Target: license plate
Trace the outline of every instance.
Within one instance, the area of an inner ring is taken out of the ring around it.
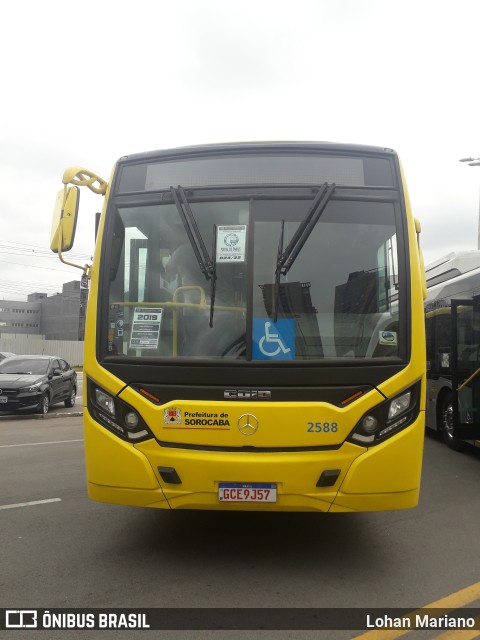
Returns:
[[[7,403],[8,399],[6,396],[0,396],[0,403]]]
[[[276,502],[277,498],[277,485],[269,483],[227,483],[221,482],[218,486],[218,500],[224,502],[252,502],[263,503]]]

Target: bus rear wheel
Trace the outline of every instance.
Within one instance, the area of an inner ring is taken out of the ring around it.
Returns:
[[[453,435],[453,415],[452,396],[450,392],[444,396],[441,406],[440,413],[440,421],[442,436],[445,443],[450,449],[457,451],[461,449],[463,441]]]

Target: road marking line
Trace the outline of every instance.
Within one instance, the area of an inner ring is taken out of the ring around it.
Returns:
[[[0,448],[21,447],[24,446],[34,446],[50,444],[57,444],[73,442],[83,442],[83,439],[71,439],[73,440],[59,441],[38,442],[32,443],[15,444],[5,445],[0,445]]]
[[[419,609],[412,611],[406,615],[402,616],[414,621],[417,614],[427,613],[423,611],[431,608],[442,610],[435,612],[435,615],[442,615],[459,608],[476,600],[480,599],[480,582],[473,584],[436,601],[426,605]],[[415,630],[407,628],[399,630],[389,630],[383,629],[373,630],[354,637],[357,640],[394,640]],[[476,630],[477,636],[454,636],[462,638],[478,637],[478,630]],[[457,634],[461,631],[457,630]]]
[[[59,498],[51,498],[53,499],[48,499],[36,501],[21,503],[5,505],[0,505],[0,510],[16,508],[31,506],[55,502],[59,502],[62,500]]]
[[[435,636],[435,640],[474,640],[479,637],[479,633],[478,629],[464,629],[458,630],[453,629],[438,636]],[[476,627],[480,621],[480,617],[473,618],[475,619]]]

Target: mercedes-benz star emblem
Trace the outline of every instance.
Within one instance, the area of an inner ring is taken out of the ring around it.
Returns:
[[[252,414],[242,414],[238,420],[237,425],[240,432],[244,435],[253,435],[257,430],[259,426],[259,422],[257,418]]]

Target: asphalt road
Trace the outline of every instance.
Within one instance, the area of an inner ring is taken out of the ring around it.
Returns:
[[[0,608],[125,607],[321,607],[401,607],[416,609],[480,582],[480,503],[479,496],[480,450],[471,449],[464,453],[451,452],[436,437],[426,437],[421,501],[417,509],[394,512],[353,514],[313,514],[190,512],[168,512],[94,503],[86,497],[84,474],[82,418],[69,416],[38,420],[0,420]],[[162,632],[124,631],[109,637],[142,638],[282,638],[351,638],[359,632],[297,631],[168,631]],[[26,632],[9,631],[8,638],[97,638],[101,632],[47,632],[34,636]],[[424,639],[442,637],[439,632],[424,631],[404,636]],[[479,599],[468,604],[480,607]]]

